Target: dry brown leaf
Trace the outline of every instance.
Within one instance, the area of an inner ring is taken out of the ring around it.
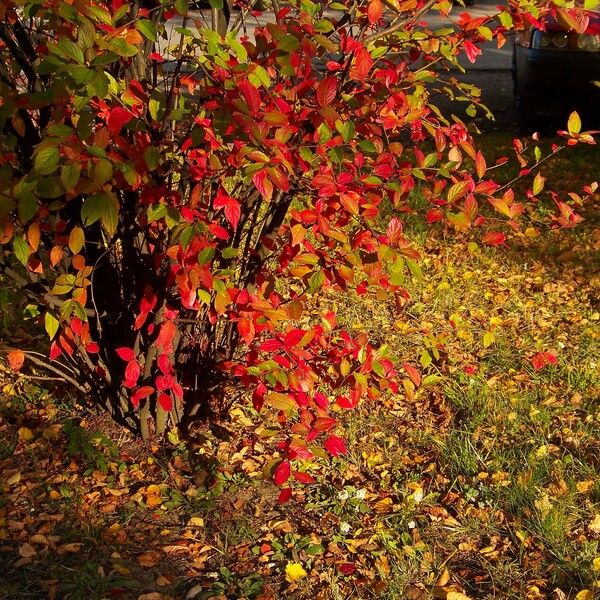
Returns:
[[[155,551],[139,555],[137,559],[139,564],[144,567],[154,567],[159,562],[161,557],[159,553]]]
[[[28,543],[25,543],[19,547],[19,555],[24,558],[30,558],[36,554],[37,553],[34,547],[32,546]]]

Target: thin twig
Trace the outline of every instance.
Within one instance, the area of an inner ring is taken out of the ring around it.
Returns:
[[[415,14],[400,21],[394,25],[388,28],[370,35],[363,40],[365,44],[369,43],[395,33],[407,25],[416,21],[433,7],[437,0],[428,0],[424,6],[418,11]]]

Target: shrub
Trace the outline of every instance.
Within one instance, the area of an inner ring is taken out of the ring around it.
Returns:
[[[468,126],[458,118],[446,119],[430,100],[441,67],[455,64],[461,51],[475,61],[481,40],[495,37],[501,44],[505,32],[549,11],[567,16],[573,24],[577,12],[548,3],[520,5],[514,2],[495,19],[461,14],[455,30],[430,31],[419,22],[427,11],[449,12],[450,2],[415,1],[322,4],[304,0],[279,6],[274,0],[272,21],[259,26],[252,8],[241,2],[233,8],[211,0],[211,8],[192,9],[185,0],[163,2],[2,0],[0,87],[1,95],[0,238],[4,251],[4,269],[37,305],[50,340],[48,364],[31,352],[28,358],[58,373],[142,437],[161,436],[173,425],[185,429],[195,419],[217,420],[226,414],[237,390],[249,393],[257,410],[265,405],[278,411],[280,462],[273,466],[275,483],[283,486],[292,477],[301,482],[311,481],[310,475],[291,469],[293,459],[310,457],[322,447],[334,456],[346,452],[343,440],[335,435],[335,409],[352,409],[361,399],[397,391],[396,368],[385,347],[374,348],[366,337],[343,329],[332,312],[318,310],[322,290],[349,290],[405,301],[404,277],[421,277],[417,252],[403,235],[402,216],[411,212],[410,195],[417,187],[426,204],[421,216],[429,224],[440,221],[457,231],[477,230],[484,244],[500,245],[543,190],[543,177],[537,174],[527,198],[518,198],[509,186],[493,181]],[[480,109],[477,91],[450,78],[456,93],[467,99],[469,114]],[[573,114],[567,134],[570,142],[591,141]],[[557,223],[570,226],[578,219],[568,203],[560,201]],[[523,176],[544,159],[537,155],[529,166],[517,146]],[[407,364],[404,372],[418,386],[419,371]],[[15,349],[8,358],[19,368],[24,355]],[[492,220],[481,213],[488,208],[497,213]]]

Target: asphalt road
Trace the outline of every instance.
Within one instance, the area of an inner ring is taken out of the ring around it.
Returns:
[[[483,52],[473,64],[464,55],[460,57],[460,63],[467,72],[453,71],[452,75],[465,82],[471,83],[482,89],[482,101],[495,114],[495,120],[491,121],[479,113],[474,119],[481,130],[499,129],[516,129],[516,115],[514,105],[511,71],[513,39],[508,39],[505,45],[499,50],[495,42],[488,42],[481,45]],[[476,5],[469,6],[454,5],[448,17],[441,17],[433,12],[423,17],[422,21],[434,30],[451,26],[464,11],[474,16],[497,15],[499,0],[476,0]],[[464,112],[466,103],[453,103],[440,96],[435,99],[446,114],[453,113],[468,120],[474,120]],[[258,19],[249,17],[245,34],[252,38],[255,25],[263,25],[275,19],[272,13],[265,11]],[[171,27],[169,45],[176,43],[177,35],[175,28],[182,26],[181,16],[171,20]],[[194,17],[210,22],[210,11],[194,12]],[[238,16],[234,13],[233,20]]]

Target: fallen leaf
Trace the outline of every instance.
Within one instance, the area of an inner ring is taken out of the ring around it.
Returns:
[[[161,557],[158,552],[150,552],[139,555],[137,559],[139,564],[144,567],[154,567],[159,562]]]
[[[303,578],[307,575],[307,573],[300,563],[288,563],[285,570],[286,572],[286,580],[291,583],[298,581]]]
[[[19,547],[19,555],[24,558],[30,558],[36,554],[36,552],[35,548],[28,543],[25,543]]]
[[[15,350],[8,353],[7,358],[10,366],[13,371],[19,372],[23,366],[25,358],[24,352],[20,350]]]
[[[470,600],[472,599],[468,596],[460,592],[452,591],[447,593],[446,600]]]
[[[20,427],[18,431],[18,435],[21,440],[26,441],[30,441],[34,436],[32,430],[26,427]]]
[[[600,534],[600,514],[596,514],[594,518],[588,526],[589,529],[595,533],[596,533]]]

